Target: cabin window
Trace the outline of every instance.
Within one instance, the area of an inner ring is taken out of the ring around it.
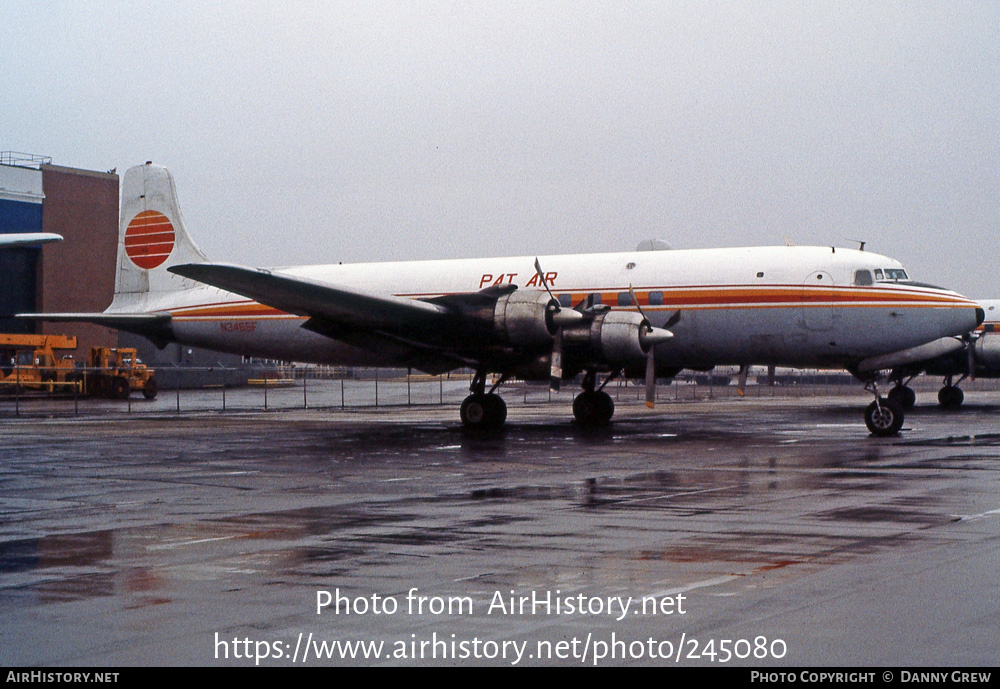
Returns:
[[[759,278],[763,278],[764,276],[764,272],[762,271],[760,271],[756,273],[756,277]]]
[[[857,270],[855,273],[854,284],[860,286],[865,286],[872,285],[874,281],[873,280],[872,273],[868,270]]]
[[[558,297],[558,301],[561,307],[572,308],[572,294],[559,294]]]
[[[654,306],[658,306],[663,305],[663,291],[653,291],[649,293],[648,304]]]

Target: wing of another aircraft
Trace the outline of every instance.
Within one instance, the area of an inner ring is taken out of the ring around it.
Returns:
[[[7,234],[0,234],[0,248],[9,248],[29,246],[37,246],[43,244],[62,240],[62,236],[54,233],[25,233]]]

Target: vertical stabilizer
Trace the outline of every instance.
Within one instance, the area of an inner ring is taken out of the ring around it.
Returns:
[[[167,271],[167,267],[178,264],[206,262],[206,258],[187,233],[179,207],[173,177],[165,167],[148,163],[129,168],[123,177],[116,284],[116,301],[121,308],[123,302],[144,301],[144,295],[182,290],[191,286],[190,282]]]

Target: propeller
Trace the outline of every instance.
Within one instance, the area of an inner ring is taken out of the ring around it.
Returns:
[[[562,376],[562,362],[563,329],[566,325],[571,325],[583,319],[583,314],[573,309],[564,309],[553,294],[548,284],[538,258],[536,257],[534,267],[539,278],[550,298],[548,306],[547,315],[551,320],[552,326],[555,330],[553,349],[550,361],[550,389],[559,392]]]
[[[670,339],[673,335],[667,328],[671,327],[679,321],[680,317],[679,309],[672,315],[663,328],[654,327],[643,311],[632,285],[629,285],[629,293],[636,308],[643,321],[644,326],[640,330],[639,336],[640,344],[646,351],[645,390],[645,401],[647,408],[655,407],[656,391],[655,362],[655,346]]]

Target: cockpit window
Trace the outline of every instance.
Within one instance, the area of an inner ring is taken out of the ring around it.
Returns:
[[[860,286],[865,286],[872,285],[873,283],[872,273],[867,270],[857,270],[855,273],[854,284]]]
[[[884,280],[901,281],[905,281],[909,279],[904,269],[885,269],[884,274]]]
[[[883,278],[883,273],[881,269],[877,269],[874,271],[875,279],[878,280],[882,280]]]

